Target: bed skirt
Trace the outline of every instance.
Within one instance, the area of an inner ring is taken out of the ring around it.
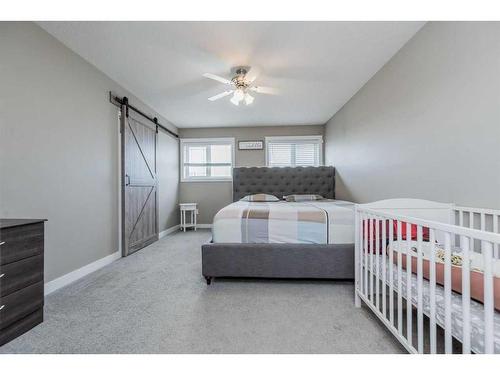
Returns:
[[[245,277],[268,278],[344,279],[354,279],[354,244],[331,244],[327,245],[313,244],[273,244],[210,243],[202,245],[202,273],[209,283],[213,277]]]

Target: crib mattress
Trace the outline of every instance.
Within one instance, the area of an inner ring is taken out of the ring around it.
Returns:
[[[484,259],[482,253],[470,252],[470,292],[471,298],[483,303],[484,301],[484,279],[483,275],[484,265]],[[423,260],[423,277],[428,280],[430,279],[430,255],[431,251],[436,252],[435,268],[436,272],[436,282],[441,285],[444,285],[444,259],[439,259],[438,252],[441,251],[444,257],[444,247],[438,244],[432,245],[428,242],[422,242]],[[452,247],[452,262],[454,257],[457,265],[452,264],[451,269],[451,287],[454,292],[462,293],[462,249],[458,247]],[[492,259],[494,302],[495,309],[500,311],[500,259]],[[393,253],[393,263],[397,264],[398,252],[402,253],[402,268],[405,269],[407,264],[406,256],[408,249],[408,243],[405,241],[395,241],[388,246],[388,252],[392,245]],[[418,245],[416,241],[410,241],[411,264],[412,272],[417,274],[417,261],[418,257],[417,250]]]
[[[474,353],[484,353],[484,305],[471,299],[470,304],[471,328],[471,348]],[[451,302],[452,308],[452,334],[457,340],[462,341],[463,321],[462,296],[458,293],[452,292]],[[436,322],[442,327],[444,327],[445,321],[445,296],[444,289],[441,285],[436,285]],[[494,311],[494,353],[500,353],[500,312]],[[423,313],[430,317],[430,284],[428,280],[423,279]],[[411,280],[411,299],[414,306],[418,305],[417,294],[417,276],[412,273]],[[406,270],[402,274],[401,284],[403,297],[407,296],[407,279]],[[393,266],[393,286],[396,291],[398,287],[397,267]],[[386,273],[386,280],[389,280],[389,275],[390,269],[387,265]],[[374,258],[372,272],[376,274],[376,263]],[[374,255],[379,257],[379,265],[381,265],[384,255]],[[382,267],[379,267],[379,277],[382,278],[383,272]],[[386,265],[389,264],[389,258],[386,256]],[[370,269],[369,264],[366,268]]]

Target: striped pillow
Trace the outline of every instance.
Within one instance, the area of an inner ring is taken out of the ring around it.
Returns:
[[[271,202],[280,201],[277,197],[273,195],[260,193],[261,194],[256,194],[248,195],[242,198],[241,201],[258,202]]]
[[[296,194],[294,195],[289,195],[284,197],[284,199],[288,202],[300,202],[309,201],[320,200],[324,198],[320,195],[312,194]]]

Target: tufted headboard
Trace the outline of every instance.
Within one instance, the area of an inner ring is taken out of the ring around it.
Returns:
[[[323,167],[239,167],[233,169],[233,201],[237,201],[247,195],[261,193],[271,194],[281,199],[286,195],[295,194],[318,194],[326,198],[335,199],[335,169],[331,166],[325,166]]]

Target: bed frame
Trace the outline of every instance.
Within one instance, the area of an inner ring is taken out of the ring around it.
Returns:
[[[243,277],[309,279],[354,279],[354,244],[333,244],[329,245],[311,244],[267,244],[235,243],[209,243],[202,246],[202,273],[209,285],[214,277]],[[331,199],[335,199],[335,171],[333,167],[297,167],[293,168],[247,167],[233,168],[233,201],[237,201],[246,195],[260,193],[272,194],[280,198],[286,195],[295,194],[318,194]]]
[[[454,353],[459,351],[465,353],[500,353],[500,311],[495,310],[494,278],[492,267],[493,260],[500,258],[500,239],[499,228],[500,210],[464,207],[418,199],[391,199],[356,206],[355,213],[355,305],[361,308],[361,302],[365,303],[410,353]],[[483,303],[472,299],[474,288],[473,273],[469,261],[473,253],[483,258],[484,268],[482,273],[483,289]],[[437,241],[444,250],[444,263],[439,263],[434,251],[430,251],[428,260],[423,257],[424,241],[430,246]],[[393,249],[394,240],[406,248],[415,247],[416,255],[407,256]],[[463,262],[461,267],[452,266],[451,254],[460,249]],[[453,291],[458,285],[462,290]],[[424,238],[424,230],[429,234]]]

